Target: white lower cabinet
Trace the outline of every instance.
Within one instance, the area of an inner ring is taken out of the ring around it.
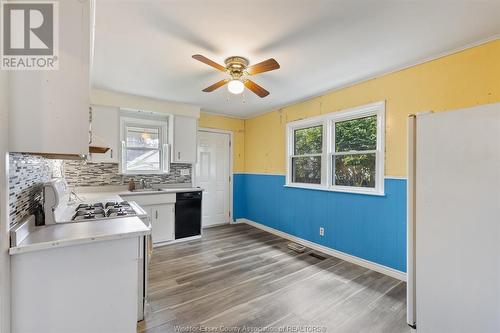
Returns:
[[[142,207],[148,214],[151,220],[153,245],[157,246],[158,245],[175,240],[175,213],[176,193],[162,193],[148,194],[132,193],[130,194],[122,194],[123,199],[129,201],[134,201]]]
[[[158,204],[160,205],[142,206],[148,213],[151,219],[152,231],[152,236],[153,244],[156,244],[171,241],[175,239],[175,204]]]
[[[12,333],[43,332],[59,333],[78,332],[108,332],[135,333],[137,329],[138,291],[138,257],[139,237],[105,241],[95,241],[91,243],[16,254],[11,257],[12,295],[11,309],[12,313]]]

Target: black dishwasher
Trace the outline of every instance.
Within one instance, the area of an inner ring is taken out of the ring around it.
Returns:
[[[176,194],[175,215],[175,239],[179,239],[189,237],[196,236],[201,234],[201,209],[202,191],[195,191],[193,192],[184,192]]]

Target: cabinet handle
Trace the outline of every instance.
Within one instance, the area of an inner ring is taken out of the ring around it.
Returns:
[[[92,144],[93,139],[92,126],[93,119],[92,114],[92,108],[93,107],[89,106],[89,144]]]
[[[110,149],[110,158],[113,158],[113,149]]]
[[[158,218],[158,212],[156,209],[155,214],[157,220]]]
[[[179,152],[178,152],[178,157],[179,161],[181,157],[181,153]]]

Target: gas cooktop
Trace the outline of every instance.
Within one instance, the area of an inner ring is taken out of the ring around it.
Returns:
[[[117,217],[134,216],[138,214],[131,206],[127,201],[122,201],[120,202],[111,202],[101,203],[85,204],[87,203],[79,204],[76,208],[76,213],[72,216],[72,221],[78,221],[98,219]]]

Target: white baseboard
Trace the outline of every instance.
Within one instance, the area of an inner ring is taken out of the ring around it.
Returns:
[[[392,268],[369,261],[349,254],[326,247],[303,239],[278,230],[244,218],[235,220],[239,223],[245,223],[260,229],[297,243],[312,249],[355,264],[392,277],[402,281],[406,281],[406,273]]]
[[[202,229],[207,229],[215,227],[217,227],[230,224],[230,222],[223,222],[225,223],[220,223],[206,226],[202,226]]]
[[[162,242],[154,244],[153,243],[153,248],[159,247],[166,246],[178,243],[190,241],[194,240],[199,239],[203,236],[200,235],[195,235],[197,236],[193,236],[177,239],[170,241]]]

